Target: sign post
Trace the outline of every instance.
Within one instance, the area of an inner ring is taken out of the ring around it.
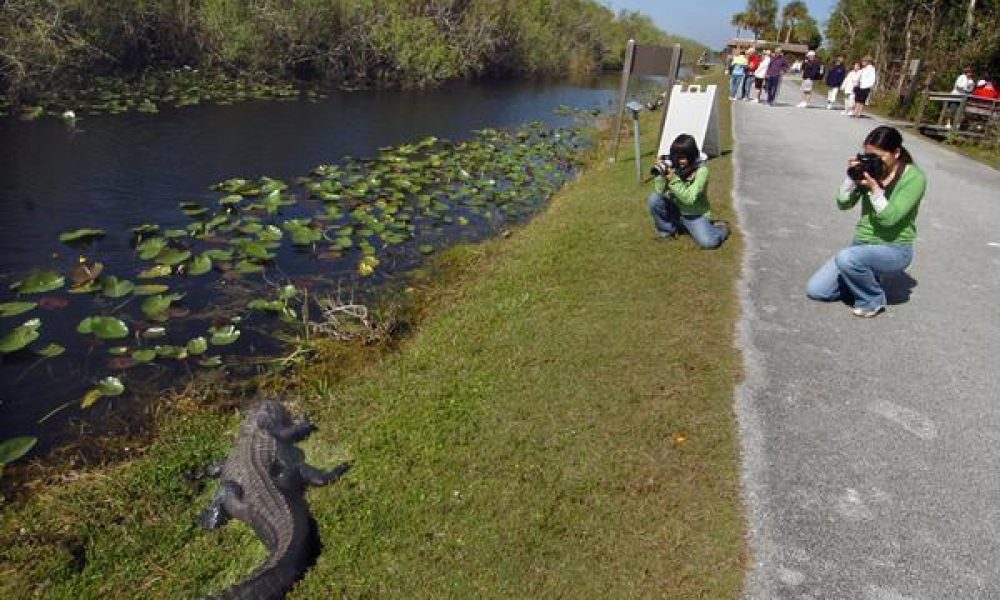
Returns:
[[[633,40],[629,40],[622,75],[615,122],[615,140],[612,161],[617,161],[620,142],[622,121],[626,107],[626,101],[631,75],[642,75],[663,76],[668,78],[666,89],[670,90],[676,80],[682,53],[679,43],[671,47],[642,44],[638,44]],[[663,106],[664,118],[661,122],[660,130],[661,135],[666,121],[666,112],[670,102],[670,95],[667,94]]]

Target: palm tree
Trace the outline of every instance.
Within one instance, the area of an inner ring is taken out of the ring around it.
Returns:
[[[745,11],[745,26],[754,31],[755,40],[762,35],[774,29],[777,12],[777,0],[748,0],[747,7]]]
[[[804,1],[796,0],[789,3],[782,8],[782,29],[786,29],[784,42],[787,44],[790,40],[792,33],[799,24],[808,19],[809,15],[808,9]]]
[[[733,15],[730,22],[731,26],[736,27],[736,39],[739,39],[741,34],[742,30],[748,28],[747,19],[747,14],[743,12],[740,12]]]

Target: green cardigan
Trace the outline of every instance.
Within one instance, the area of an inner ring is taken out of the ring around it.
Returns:
[[[674,175],[667,180],[662,177],[657,177],[654,181],[654,190],[664,196],[669,189],[669,195],[676,203],[681,213],[686,216],[710,216],[710,210],[707,191],[709,176],[709,168],[703,165],[696,170],[693,180],[685,181]]]
[[[880,202],[873,203],[870,190],[863,186],[842,186],[838,192],[836,199],[838,207],[842,210],[849,210],[860,201],[862,206],[861,215],[855,230],[855,240],[864,244],[891,244],[912,245],[916,235],[916,219],[920,203],[924,195],[926,187],[926,176],[916,165],[908,164],[894,188],[885,198],[887,202],[884,208],[878,213],[875,208]]]

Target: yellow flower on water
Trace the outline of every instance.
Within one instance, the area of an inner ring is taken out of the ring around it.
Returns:
[[[78,262],[82,264],[87,262],[87,258],[85,256],[81,255],[80,255],[78,259]]]

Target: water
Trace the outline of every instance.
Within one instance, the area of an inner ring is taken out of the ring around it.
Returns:
[[[177,209],[180,201],[216,198],[207,187],[228,178],[268,176],[289,181],[318,165],[336,163],[344,156],[373,156],[380,147],[415,141],[428,136],[464,140],[475,129],[511,127],[538,119],[555,126],[570,125],[570,118],[557,116],[553,110],[560,105],[611,110],[618,78],[608,77],[585,85],[562,83],[499,83],[454,85],[431,91],[336,92],[321,101],[261,102],[169,109],[154,115],[83,116],[73,128],[53,118],[34,123],[0,120],[0,285],[0,303],[15,299],[6,288],[32,268],[52,268],[66,273],[82,253],[111,266],[133,259],[128,230],[145,222],[180,227],[189,222]],[[79,401],[96,380],[108,373],[106,345],[72,347],[65,341],[84,338],[73,331],[78,321],[94,311],[92,300],[60,291],[51,294],[69,300],[68,307],[0,319],[0,335],[32,316],[42,317],[44,338],[67,344],[67,354],[41,362],[26,353],[5,356],[0,363],[0,440],[19,435],[39,436],[40,451],[77,434],[82,424],[99,422],[133,400],[131,394],[115,400],[102,399],[94,409],[80,410]],[[107,237],[81,250],[58,243],[58,234],[83,226],[107,229]],[[131,376],[134,384],[146,378],[155,387],[164,377],[163,367],[145,367]],[[250,329],[242,341],[252,353],[273,350],[264,336],[253,337]],[[65,407],[43,423],[38,421],[58,407]]]

